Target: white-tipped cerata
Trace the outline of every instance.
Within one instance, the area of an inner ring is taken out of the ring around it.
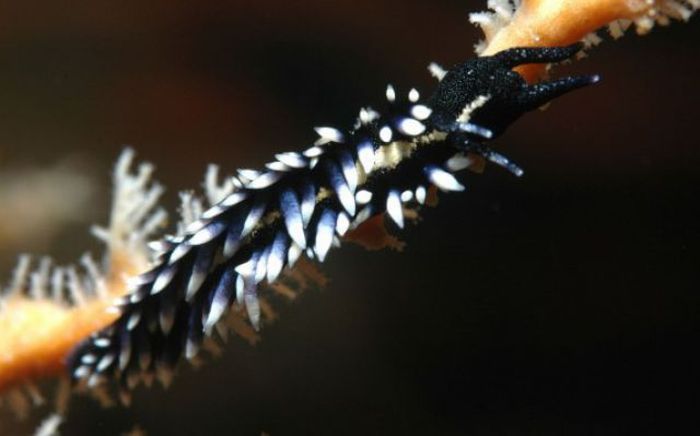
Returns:
[[[281,162],[289,167],[294,168],[304,168],[307,164],[307,160],[301,155],[297,153],[293,152],[288,152],[284,153],[276,154],[276,158]]]
[[[357,204],[361,205],[365,205],[371,201],[373,195],[371,191],[365,190],[359,190],[355,195],[355,199]]]
[[[155,281],[151,290],[151,294],[156,294],[160,292],[168,286],[171,282],[174,276],[178,269],[176,263],[165,267],[160,273]]]
[[[269,255],[267,259],[267,280],[269,284],[275,281],[284,267],[287,253],[287,248],[289,241],[289,239],[283,231],[279,231],[272,244],[272,247]]]
[[[318,146],[313,146],[304,151],[302,154],[308,158],[316,158],[322,155],[324,152],[323,148],[322,148]]]
[[[425,120],[430,117],[431,113],[432,115],[432,110],[428,107],[424,105],[418,104],[419,105],[414,105],[411,109],[411,115],[415,118],[419,120]]]
[[[321,263],[323,262],[332,244],[336,225],[336,213],[330,209],[324,210],[317,227],[314,249],[316,255]]]
[[[459,153],[450,158],[446,163],[447,169],[452,172],[460,171],[469,167],[473,162],[473,160],[467,156],[461,153]]]
[[[427,195],[427,191],[425,187],[423,186],[419,186],[416,188],[415,195],[416,199],[418,203],[422,205],[425,203]]]
[[[264,173],[246,185],[247,188],[252,189],[263,189],[268,187],[272,185],[278,181],[282,177],[282,173],[275,171],[269,171]]]
[[[306,247],[306,238],[304,232],[303,218],[300,205],[296,195],[291,189],[285,189],[280,195],[280,204],[285,223],[286,229],[290,236],[296,243],[302,247]]]
[[[260,172],[256,170],[250,169],[238,169],[237,171],[240,179],[244,182],[242,183],[248,183],[257,178],[260,176]]]
[[[347,214],[342,212],[338,214],[336,224],[336,231],[340,237],[344,236],[349,229],[350,225],[350,221]]]
[[[269,169],[270,170],[277,172],[283,172],[288,171],[290,167],[279,161],[274,161],[265,164],[265,167]]]
[[[262,202],[261,202],[254,205],[245,220],[241,233],[241,237],[245,237],[253,230],[260,220],[267,206]]]
[[[293,242],[288,249],[287,258],[287,262],[290,268],[294,266],[294,265],[300,257],[303,252],[303,250],[300,246]]]
[[[319,140],[314,145],[322,145],[331,142],[341,143],[344,142],[344,137],[343,133],[339,130],[333,127],[315,127],[314,129],[319,136]]]
[[[442,81],[445,76],[446,76],[447,72],[443,67],[438,64],[434,62],[433,62],[429,64],[428,69],[431,75],[437,79],[438,81]]]
[[[221,201],[220,205],[226,207],[230,207],[235,205],[239,203],[248,197],[248,194],[243,192],[236,192],[227,196]]]
[[[354,196],[345,180],[344,176],[340,173],[335,165],[332,165],[328,167],[329,172],[329,176],[331,184],[342,206],[351,216],[355,215],[356,206]]]
[[[391,84],[389,84],[388,86],[387,84],[386,93],[385,91],[387,101],[392,102],[396,101],[396,94],[395,90]]]
[[[169,258],[169,263],[174,263],[178,261],[187,254],[191,250],[192,246],[186,243],[184,243],[175,247]]]
[[[424,169],[429,180],[440,189],[444,191],[463,191],[465,188],[452,174],[436,166],[429,166]]]
[[[395,190],[391,190],[388,195],[386,204],[387,212],[390,217],[396,224],[399,228],[403,228],[404,224],[403,213],[399,191]]]
[[[389,143],[391,142],[393,137],[393,133],[392,129],[388,126],[385,126],[380,129],[379,134],[380,139],[385,143]]]
[[[301,192],[301,204],[300,208],[304,229],[308,225],[312,217],[313,213],[315,209],[316,201],[316,192],[313,183],[307,181],[302,185]]]
[[[344,152],[340,154],[339,159],[343,174],[349,187],[352,193],[356,191],[359,176],[354,161],[348,152]]]
[[[374,146],[369,140],[366,140],[361,142],[358,146],[358,157],[361,165],[366,174],[370,174],[373,169],[375,163],[375,159]]]
[[[193,235],[187,242],[187,244],[192,245],[200,245],[205,244],[209,242],[221,234],[226,228],[226,223],[219,221],[214,221],[203,228]],[[176,251],[185,244],[182,244],[174,250]],[[171,260],[172,262],[172,255]]]
[[[397,127],[400,132],[405,135],[410,136],[416,136],[420,135],[425,132],[426,128],[424,124],[417,120],[413,118],[403,118],[399,123]]]

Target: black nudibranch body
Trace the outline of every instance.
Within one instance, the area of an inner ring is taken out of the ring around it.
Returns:
[[[474,124],[487,128],[496,136],[503,132],[508,126],[523,114],[539,107],[559,96],[572,90],[595,83],[600,79],[597,75],[589,76],[565,77],[557,80],[529,85],[519,74],[511,69],[517,66],[530,63],[546,63],[559,62],[570,58],[583,48],[580,43],[565,47],[539,48],[514,48],[489,56],[472,59],[456,66],[447,73],[428,102],[433,111],[431,122],[441,130],[450,131],[465,106],[481,96],[488,99],[485,104],[474,112],[469,121]]]
[[[384,213],[398,228],[404,227],[404,210],[424,205],[429,187],[434,186],[443,191],[460,191],[464,188],[455,173],[470,167],[477,155],[520,175],[523,170],[485,145],[523,114],[569,91],[598,81],[598,76],[571,77],[530,85],[511,68],[522,64],[558,62],[572,57],[582,47],[518,48],[464,62],[445,74],[431,98],[421,100],[419,92],[413,88],[404,99],[390,86],[386,89],[387,107],[383,114],[363,108],[353,129],[343,130],[332,127],[316,127],[318,138],[306,151],[280,153],[261,170],[240,170],[231,180],[234,188],[180,234],[162,240],[151,270],[131,279],[129,293],[114,304],[119,315],[115,322],[86,339],[74,349],[66,364],[74,381],[92,386],[114,379],[125,399],[130,389],[156,375],[166,383],[179,361],[196,357],[205,339],[234,303],[244,309],[251,324],[257,328],[261,320],[261,307],[256,293],[259,285],[285,279],[284,273],[303,255],[322,263],[332,246],[338,245],[345,234],[371,218]]]

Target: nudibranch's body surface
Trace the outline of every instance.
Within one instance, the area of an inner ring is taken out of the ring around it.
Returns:
[[[571,77],[529,86],[512,68],[521,64],[557,62],[572,57],[581,47],[577,45],[560,48],[511,49],[492,56],[470,60],[446,72],[437,66],[432,71],[441,80],[432,96],[424,101],[414,88],[403,99],[390,85],[386,91],[388,107],[382,114],[363,108],[354,128],[346,131],[330,127],[317,128],[318,140],[306,151],[281,153],[261,171],[241,170],[233,180],[235,188],[178,235],[164,240],[152,269],[131,280],[129,293],[114,305],[119,314],[115,322],[86,339],[71,354],[68,365],[72,379],[93,386],[114,378],[123,393],[155,375],[166,382],[180,358],[194,359],[203,342],[233,303],[245,309],[250,323],[257,328],[261,318],[261,307],[256,290],[264,283],[273,284],[304,255],[322,263],[331,247],[385,213],[396,226],[403,227],[408,211],[425,203],[432,185],[443,191],[460,191],[464,189],[453,173],[481,164],[485,158],[519,175],[522,170],[485,145],[519,116],[569,91],[598,81],[597,76]]]

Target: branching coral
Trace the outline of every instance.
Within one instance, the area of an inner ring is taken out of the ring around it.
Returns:
[[[115,172],[115,198],[112,210],[112,221],[108,228],[95,228],[95,234],[106,242],[108,255],[102,267],[86,256],[83,261],[84,273],[80,274],[70,268],[51,268],[49,261],[43,261],[36,272],[30,273],[29,259],[21,259],[13,284],[6,291],[0,318],[0,389],[48,376],[59,376],[63,368],[65,356],[78,342],[116,318],[106,310],[115,298],[126,293],[125,279],[145,270],[151,257],[146,243],[164,223],[165,215],[156,206],[161,189],[149,183],[152,167],[142,166],[137,174],[129,173],[131,154],[127,153],[120,161]],[[472,15],[472,21],[481,24],[487,39],[478,50],[485,56],[513,46],[550,46],[567,44],[581,39],[608,24],[614,37],[634,21],[639,32],[647,32],[656,21],[664,25],[669,18],[687,19],[692,11],[699,6],[697,1],[682,2],[668,1],[649,2],[637,1],[565,1],[545,0],[514,3],[506,1],[490,1],[489,5],[495,12]],[[183,194],[182,228],[202,214],[203,203],[188,194]],[[216,171],[208,172],[206,191],[209,204],[213,204],[232,190],[231,184],[217,185]],[[535,80],[542,72],[542,66],[529,66],[519,71],[530,80]],[[253,340],[258,336],[237,317],[237,327]],[[294,295],[294,291],[281,284],[278,292]]]
[[[654,24],[667,25],[671,19],[688,20],[694,11],[700,8],[700,1],[696,0],[678,1],[672,0],[489,0],[488,4],[492,12],[475,13],[470,15],[470,20],[481,27],[486,38],[476,46],[476,51],[481,55],[490,55],[510,47],[527,46],[549,46],[564,45],[583,40],[594,44],[600,39],[594,33],[606,26],[613,38],[619,38],[630,25],[635,24],[638,34],[644,34],[651,30]],[[528,65],[517,70],[530,81],[534,80],[542,74],[545,66],[537,65]]]
[[[62,376],[64,355],[78,342],[96,330],[113,321],[116,315],[107,310],[114,298],[126,292],[125,278],[142,270],[148,265],[147,242],[165,222],[165,212],[156,205],[163,188],[150,182],[153,166],[142,164],[136,174],[129,171],[134,152],[126,151],[116,165],[114,176],[114,200],[109,228],[96,228],[92,231],[107,244],[105,258],[99,264],[87,253],[81,260],[81,271],[73,266],[52,266],[50,258],[41,259],[38,267],[33,273],[29,256],[22,256],[15,271],[13,282],[4,290],[0,304],[0,391],[44,377],[57,377]],[[22,415],[26,409],[26,402],[20,394],[16,393],[8,396],[11,404]]]

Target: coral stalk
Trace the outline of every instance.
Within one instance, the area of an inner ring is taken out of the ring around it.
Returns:
[[[471,14],[470,20],[482,27],[486,40],[476,48],[480,55],[490,55],[511,47],[533,47],[567,45],[583,39],[605,26],[609,26],[610,33],[615,38],[620,37],[631,23],[635,23],[638,34],[647,33],[655,23],[667,25],[670,19],[688,20],[694,11],[700,7],[700,0],[679,1],[669,0],[525,0],[512,3],[506,0],[490,0],[489,5],[493,12]],[[528,81],[534,81],[543,74],[545,66],[530,64],[517,69]]]

